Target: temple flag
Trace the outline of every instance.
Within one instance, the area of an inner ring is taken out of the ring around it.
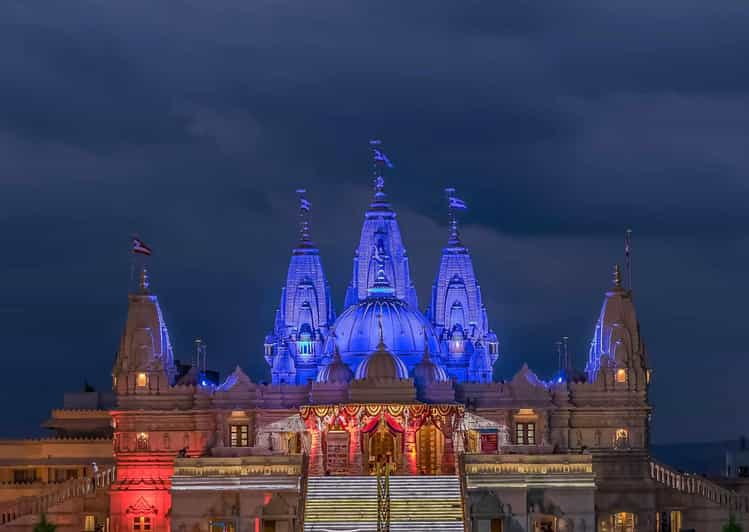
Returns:
[[[132,252],[136,254],[140,254],[148,256],[151,256],[152,252],[151,248],[145,244],[141,239],[133,237],[132,242]]]
[[[449,207],[452,209],[459,209],[463,210],[467,209],[467,205],[466,204],[463,200],[456,197],[450,197],[449,200]]]
[[[379,164],[383,164],[389,168],[394,168],[394,166],[387,156],[380,150],[376,148],[373,148],[374,157],[374,161]]]

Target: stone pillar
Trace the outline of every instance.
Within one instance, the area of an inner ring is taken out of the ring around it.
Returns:
[[[324,468],[322,452],[322,445],[321,432],[317,429],[310,430],[311,441],[310,446],[309,469],[309,474],[313,476],[320,476],[324,474]]]
[[[418,474],[417,461],[416,432],[413,425],[408,425],[404,434],[405,442],[405,446],[404,459],[405,471],[412,475]]]
[[[356,475],[360,475],[364,474],[362,467],[362,456],[363,452],[361,448],[360,427],[356,424],[352,424],[349,433],[349,474]]]

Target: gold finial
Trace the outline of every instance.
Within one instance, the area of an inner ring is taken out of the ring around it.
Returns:
[[[145,294],[149,293],[150,283],[147,269],[144,265],[140,273],[139,284],[139,289],[141,293]]]
[[[621,281],[621,275],[620,268],[619,264],[615,264],[613,274],[613,281],[614,287],[619,288],[623,287],[622,286]]]

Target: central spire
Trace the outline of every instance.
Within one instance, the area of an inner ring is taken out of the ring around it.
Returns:
[[[372,288],[381,294],[383,289],[388,291],[396,298],[406,302],[414,308],[418,307],[416,292],[411,279],[407,253],[401,237],[396,215],[384,190],[384,172],[395,167],[384,151],[381,140],[372,140],[368,143],[373,182],[373,198],[365,214],[360,240],[354,256],[354,266],[352,280],[346,292],[345,307],[351,306],[370,297]],[[383,275],[390,287],[382,285]]]

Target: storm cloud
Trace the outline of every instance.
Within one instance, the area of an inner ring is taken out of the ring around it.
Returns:
[[[125,315],[130,266],[127,236],[136,231],[153,247],[153,288],[160,297],[179,357],[186,358],[195,335],[207,340],[211,365],[225,373],[238,362],[257,380],[266,379],[261,340],[271,324],[296,230],[294,189],[304,185],[313,204],[313,234],[320,247],[340,312],[363,211],[370,198],[367,140],[381,137],[397,168],[387,176],[387,189],[398,212],[422,305],[426,303],[447,229],[442,188],[454,185],[471,208],[463,219],[464,240],[471,248],[492,324],[502,340],[496,378],[510,378],[525,360],[544,378],[556,370],[552,343],[562,335],[570,336],[576,364],[581,366],[613,264],[622,261],[624,228],[634,229],[633,267],[635,298],[654,373],[655,439],[660,442],[720,439],[749,431],[742,409],[744,377],[749,370],[744,323],[749,235],[747,125],[749,121],[749,7],[743,1],[602,3],[590,0],[501,2],[290,1],[78,1],[61,4],[7,0],[0,5],[0,285],[0,317],[6,376],[2,391],[6,406],[4,434],[31,434],[66,390],[81,388],[85,379],[105,389]]]

